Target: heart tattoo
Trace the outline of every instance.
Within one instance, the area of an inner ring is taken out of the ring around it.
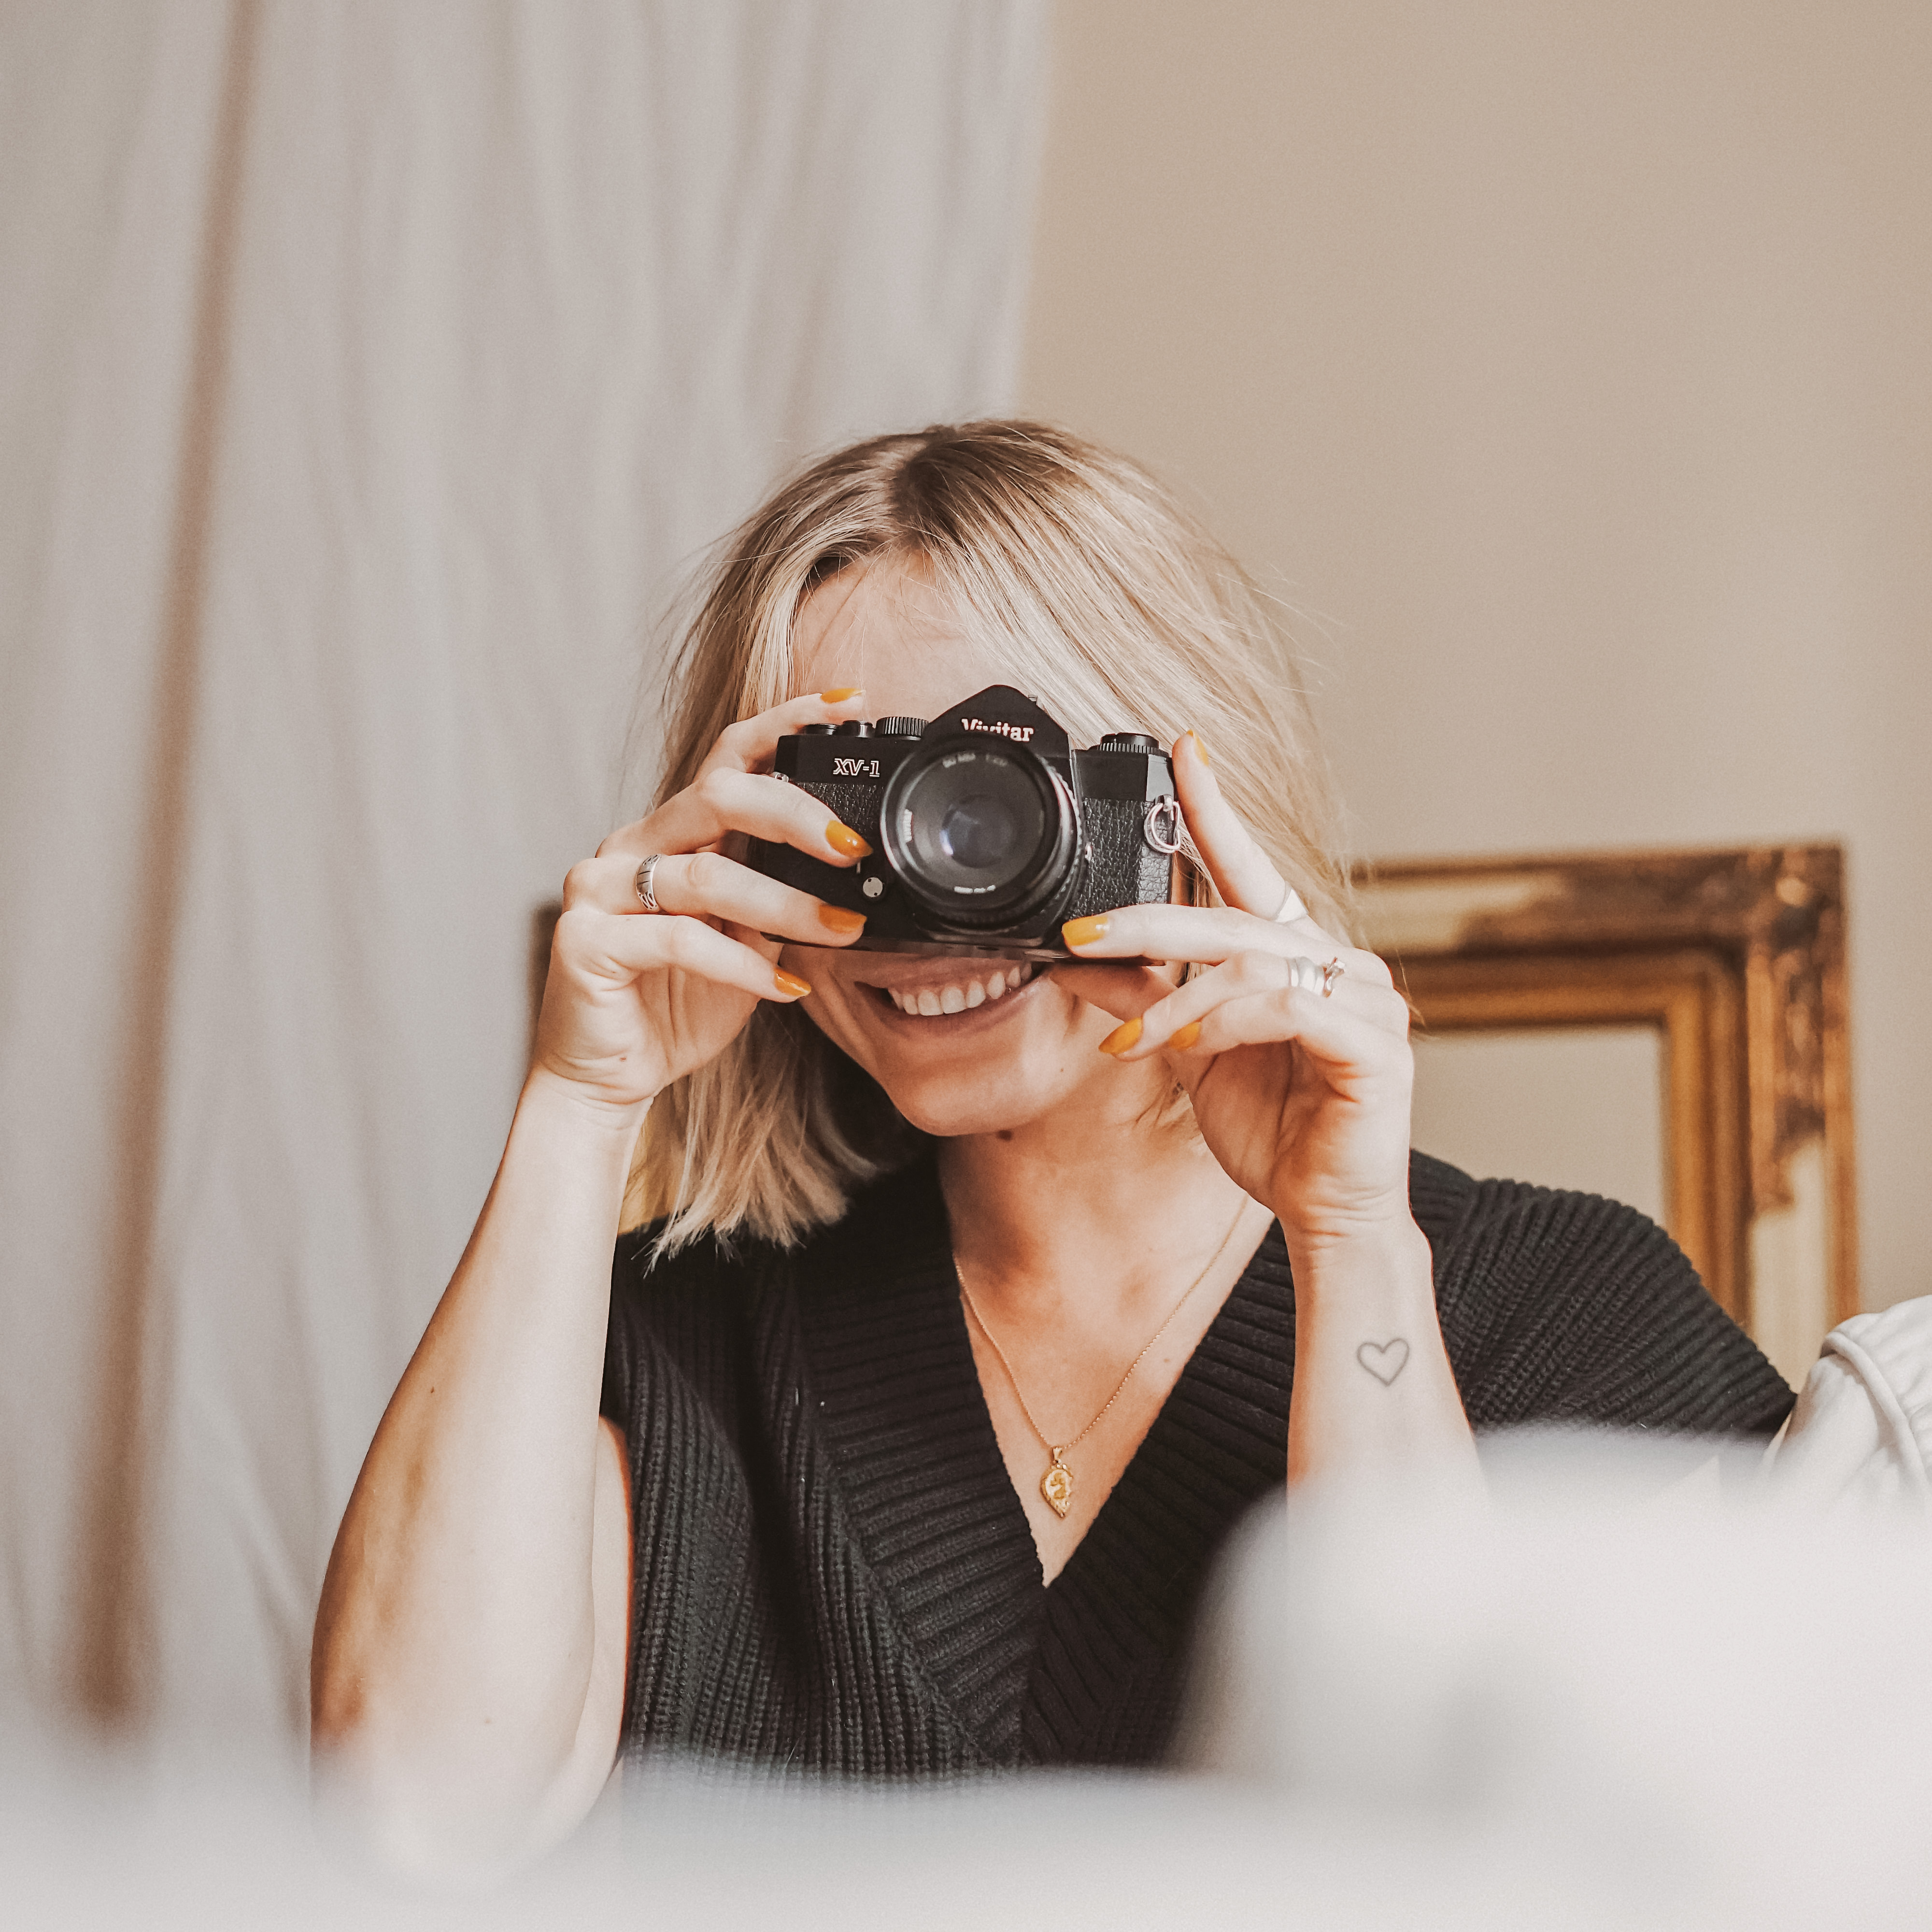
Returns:
[[[1409,1346],[1406,1340],[1398,1336],[1385,1343],[1364,1342],[1356,1351],[1357,1360],[1363,1368],[1385,1386],[1391,1385],[1401,1374],[1409,1358]]]

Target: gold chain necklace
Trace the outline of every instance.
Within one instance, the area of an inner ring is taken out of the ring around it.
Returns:
[[[1244,1202],[1213,1255],[1130,1363],[1112,1393],[1084,1428],[1066,1442],[1056,1445],[1034,1419],[1004,1348],[985,1321],[966,1286],[954,1252],[956,1274],[965,1305],[993,1350],[1006,1376],[1024,1418],[1049,1454],[1051,1461],[1040,1482],[1041,1495],[1059,1517],[1064,1519],[1070,1511],[1076,1488],[1075,1475],[1064,1460],[1068,1452],[1077,1448],[1109,1412],[1143,1360],[1215,1268],[1236,1233],[1249,1204]]]

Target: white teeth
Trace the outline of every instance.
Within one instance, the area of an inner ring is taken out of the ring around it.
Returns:
[[[1018,962],[1003,970],[995,970],[984,979],[912,992],[889,988],[885,990],[896,1009],[908,1014],[926,1016],[955,1014],[1004,997],[1010,990],[1016,990],[1032,977],[1037,969],[1031,962]]]

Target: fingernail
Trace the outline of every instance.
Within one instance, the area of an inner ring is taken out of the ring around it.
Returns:
[[[1138,1017],[1128,1020],[1108,1036],[1100,1045],[1102,1052],[1114,1055],[1123,1054],[1132,1048],[1139,1040],[1142,1030],[1142,1020]]]
[[[1199,1038],[1202,1024],[1197,1021],[1186,1023],[1175,1030],[1167,1043],[1170,1051],[1184,1052],[1192,1048]]]
[[[1072,949],[1096,943],[1105,936],[1108,929],[1109,921],[1105,916],[1088,916],[1065,922],[1062,928],[1064,942]]]
[[[812,990],[809,982],[782,969],[775,969],[773,976],[776,988],[779,993],[790,998],[801,998],[809,994]]]
[[[821,701],[828,704],[836,704],[844,702],[860,694],[863,688],[858,686],[836,688],[821,692],[819,694]]]
[[[1189,728],[1188,735],[1193,740],[1197,753],[1204,765],[1211,770],[1211,761],[1204,742],[1197,729]]]
[[[836,820],[829,821],[824,834],[827,844],[843,856],[861,860],[872,854],[873,848],[858,834]]]
[[[820,908],[818,914],[821,923],[834,933],[842,936],[855,934],[862,930],[866,922],[866,915],[849,909],[828,905]]]

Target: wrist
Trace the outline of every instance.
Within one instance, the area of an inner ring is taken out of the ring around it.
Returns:
[[[557,1131],[621,1146],[627,1153],[634,1146],[651,1102],[648,1098],[620,1100],[608,1097],[542,1066],[533,1066],[527,1074],[518,1104],[518,1118]]]
[[[1412,1292],[1433,1303],[1432,1249],[1406,1205],[1400,1214],[1311,1231],[1282,1224],[1298,1299],[1340,1294],[1356,1297],[1372,1291],[1396,1294]]]

